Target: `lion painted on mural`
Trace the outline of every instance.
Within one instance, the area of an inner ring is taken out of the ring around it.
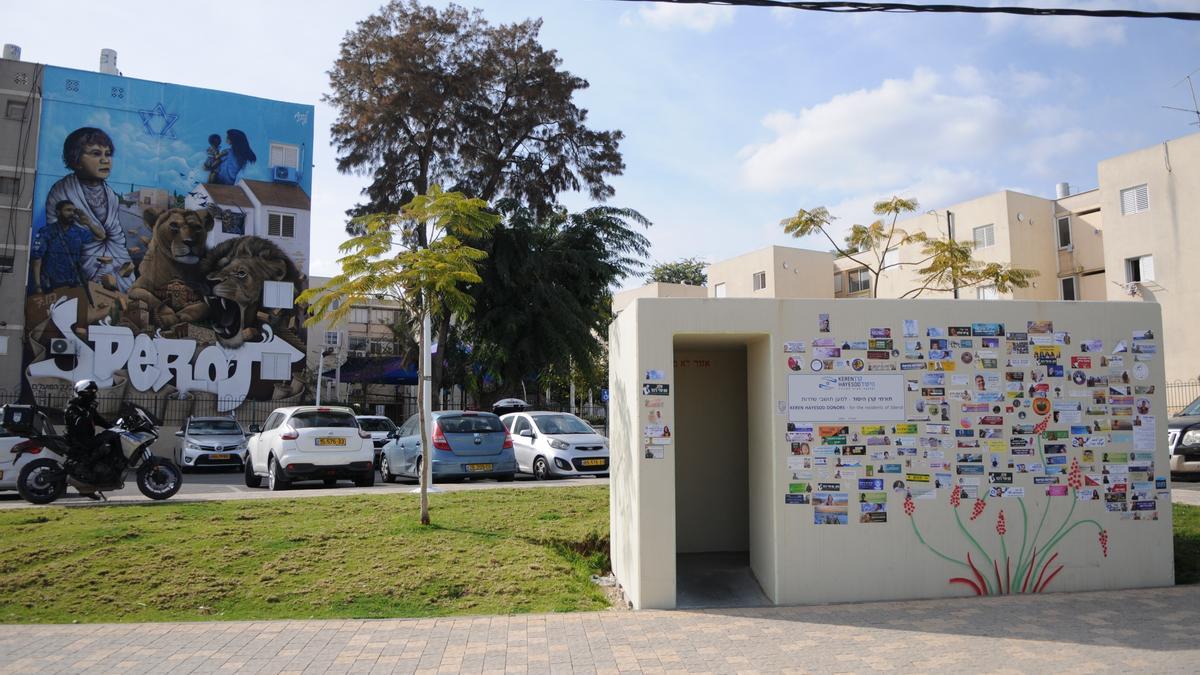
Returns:
[[[245,342],[261,337],[261,320],[259,314],[262,309],[264,281],[290,282],[296,289],[301,281],[301,276],[295,265],[282,249],[269,240],[254,236],[245,236],[220,243],[210,251],[205,261],[206,279],[213,284],[211,294],[204,299],[208,306],[208,317],[219,342],[225,347],[237,348]]]
[[[147,207],[143,212],[143,219],[152,231],[152,238],[147,252],[138,268],[139,274],[128,294],[129,300],[145,302],[153,324],[166,328],[179,324],[198,320],[207,313],[207,307],[202,299],[207,287],[203,261],[207,253],[207,238],[214,225],[212,213],[175,208],[161,211]]]

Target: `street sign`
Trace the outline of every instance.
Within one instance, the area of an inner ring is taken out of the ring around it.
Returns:
[[[606,387],[600,390],[600,398],[602,402],[609,402],[609,391]]]

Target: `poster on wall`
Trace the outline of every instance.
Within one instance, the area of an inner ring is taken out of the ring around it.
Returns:
[[[134,399],[161,417],[169,405],[176,416],[192,412],[193,400],[209,402],[199,413],[231,411],[249,399],[290,404],[305,399],[303,320],[293,302],[307,284],[313,107],[201,89],[134,80],[118,76],[48,67],[45,72],[25,311],[25,391],[39,404],[62,407],[74,380],[96,379],[107,406]]]
[[[904,377],[898,374],[874,374],[816,375],[794,374],[788,378],[788,401],[789,421],[905,421]]]

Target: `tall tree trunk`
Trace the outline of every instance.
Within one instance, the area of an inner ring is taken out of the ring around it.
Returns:
[[[419,386],[417,406],[421,443],[420,496],[420,521],[422,525],[429,525],[431,521],[429,513],[428,494],[430,479],[430,463],[431,449],[429,431],[427,427],[427,419],[429,412],[426,408],[426,398],[425,394],[426,380],[426,351],[429,345],[427,341],[429,337],[425,329],[426,307],[423,302],[419,315],[421,322],[421,336],[418,341],[420,352],[418,363],[418,382]]]

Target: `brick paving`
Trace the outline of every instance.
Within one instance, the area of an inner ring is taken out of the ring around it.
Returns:
[[[459,673],[776,672],[1103,672],[1200,672],[1200,586],[1027,597],[946,600],[732,610],[611,612],[425,619],[0,626],[0,673]]]

